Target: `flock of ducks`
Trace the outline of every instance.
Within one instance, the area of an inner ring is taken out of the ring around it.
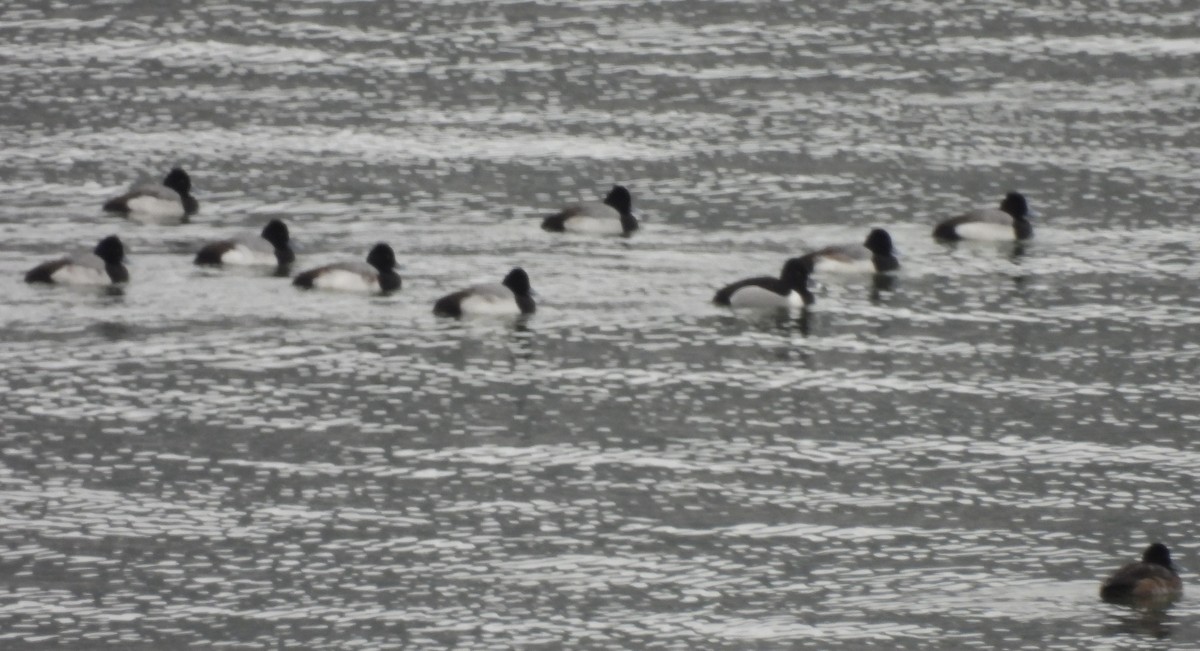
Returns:
[[[752,277],[727,285],[716,293],[712,302],[736,308],[764,309],[797,308],[813,303],[814,297],[808,288],[809,276],[818,271],[887,273],[900,268],[891,237],[884,229],[873,229],[861,245],[827,247],[786,261],[778,277]],[[378,293],[389,293],[402,288],[394,251],[382,242],[369,251],[365,262],[346,262],[303,271],[292,280],[299,288]],[[199,210],[199,203],[191,193],[191,179],[183,169],[175,168],[158,184],[139,185],[104,203],[103,210],[141,221],[175,220],[183,222]],[[473,314],[512,315],[533,313],[536,309],[528,275],[520,267],[512,269],[500,283],[473,286],[438,299],[434,306],[435,314],[456,317]],[[1020,240],[1032,237],[1031,212],[1024,196],[1011,191],[996,209],[976,210],[939,223],[932,232],[938,240]],[[90,254],[62,257],[39,265],[27,273],[24,280],[31,283],[78,284],[118,284],[130,281],[124,265],[124,246],[116,235],[104,238]],[[295,260],[286,223],[271,219],[259,236],[206,243],[195,256],[195,264],[203,266],[248,265],[273,265],[285,276]],[[629,236],[640,227],[632,211],[632,196],[627,188],[616,184],[602,201],[569,205],[543,219],[542,228],[547,231]]]
[[[716,292],[712,302],[737,308],[796,308],[811,304],[814,298],[808,287],[809,275],[818,270],[888,273],[900,267],[890,235],[883,229],[873,229],[861,245],[828,247],[786,260],[778,277],[751,277],[728,285]],[[372,247],[364,263],[346,262],[305,270],[292,279],[296,288],[386,293],[402,288],[394,251],[384,242]],[[1165,545],[1153,542],[1144,552],[1141,561],[1122,566],[1101,585],[1101,598],[1115,602],[1143,602],[1175,598],[1182,592],[1182,583]],[[1034,235],[1029,217],[1035,216],[1023,195],[1010,191],[996,209],[980,209],[938,223],[931,234],[939,240],[1025,240]],[[25,274],[26,283],[107,285],[129,282],[122,243],[116,235],[103,238],[89,255],[67,256],[40,264]],[[434,314],[458,318],[471,314],[527,314],[535,312],[529,277],[520,267],[512,269],[499,284],[476,285],[447,295],[434,302]],[[256,237],[209,242],[198,250],[193,263],[200,266],[271,265],[286,273],[295,260],[286,223],[273,218]],[[138,219],[185,221],[200,208],[191,192],[191,179],[184,170],[173,168],[160,185],[142,185],[104,203],[103,210]],[[543,230],[627,236],[639,228],[628,189],[617,184],[601,202],[573,204],[542,220]]]
[[[299,288],[386,294],[400,289],[402,284],[394,251],[387,243],[378,243],[370,250],[364,263],[349,261],[302,271],[293,278],[293,285]],[[102,239],[89,254],[69,255],[42,263],[26,273],[25,282],[32,283],[83,285],[125,284],[131,279],[124,264],[125,250],[120,238],[114,235]],[[137,221],[185,221],[199,210],[199,203],[191,194],[191,179],[183,169],[175,168],[168,173],[161,184],[138,185],[103,204],[104,211],[123,215]],[[199,266],[273,266],[282,275],[287,275],[295,259],[287,225],[281,220],[271,219],[257,236],[216,241],[204,244],[195,255],[194,263]],[[442,297],[434,305],[434,314],[456,317],[472,314],[518,315],[532,313],[536,308],[528,275],[519,267],[511,270],[501,283],[476,285]],[[588,217],[609,216],[623,229],[636,229],[637,223],[631,212],[631,198],[627,189],[617,186],[603,203],[572,206],[545,220],[546,230],[577,230]],[[583,225],[599,233],[604,230]]]

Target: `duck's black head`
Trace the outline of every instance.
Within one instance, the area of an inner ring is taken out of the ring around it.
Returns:
[[[864,246],[876,255],[892,255],[894,251],[894,247],[892,239],[889,233],[883,229],[876,228],[871,231],[864,242]]]
[[[1013,191],[1007,194],[999,206],[1001,210],[1018,219],[1025,219],[1030,216],[1030,212],[1026,198],[1021,193]]]
[[[614,185],[604,200],[605,204],[610,206],[615,209],[623,215],[632,213],[632,198],[628,189],[621,185]]]
[[[781,271],[780,278],[783,283],[789,288],[804,293],[807,289],[807,284],[809,276],[813,269],[813,264],[812,260],[805,257],[796,257],[786,261]]]
[[[502,282],[502,284],[510,289],[516,296],[528,296],[531,291],[531,287],[529,278],[526,272],[520,267],[515,267],[506,276]]]
[[[163,181],[163,185],[174,190],[182,196],[189,195],[191,188],[191,183],[189,175],[182,169],[177,167],[170,170]]]
[[[372,248],[367,257],[367,263],[382,273],[386,273],[392,271],[397,265],[397,261],[393,250],[387,243],[378,243]]]
[[[278,219],[272,219],[263,229],[261,233],[262,238],[268,241],[276,248],[286,248],[290,240],[289,230],[286,224],[282,221]]]
[[[124,259],[125,255],[125,250],[122,242],[117,236],[113,235],[101,240],[94,249],[93,253],[104,261],[108,265],[120,265]]]
[[[1170,569],[1174,569],[1169,550],[1164,544],[1156,542],[1148,546],[1144,552],[1141,560],[1146,563],[1159,565]]]

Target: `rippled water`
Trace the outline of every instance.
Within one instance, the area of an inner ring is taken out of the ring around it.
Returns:
[[[1024,10],[932,3],[613,2],[213,3],[56,3],[14,0],[0,12],[0,294],[0,645],[141,648],[217,646],[612,649],[1197,648],[1200,608],[1189,594],[1165,611],[1135,611],[1098,602],[1099,579],[1155,539],[1169,543],[1194,586],[1200,471],[1200,270],[1196,234],[1199,11],[1192,3],[1048,2]],[[268,274],[195,270],[188,259],[201,242],[256,229],[273,216],[290,222],[303,268],[361,256],[379,239],[397,249],[406,287],[387,299],[300,293]],[[827,243],[859,241],[872,226],[888,227],[903,252],[903,269],[892,279],[822,279],[817,304],[798,320],[741,318],[707,304],[715,288],[743,276],[775,273],[784,258]],[[21,274],[39,262],[117,232],[131,249],[133,283],[122,293],[25,286]],[[474,281],[496,281],[515,263],[529,269],[541,306],[525,323],[449,323],[430,314],[435,298]],[[1024,191],[1043,216],[1027,245],[937,245],[928,235],[936,219],[997,201],[1011,187]],[[101,214],[98,206],[137,178],[158,178],[175,163],[191,171],[202,212],[187,226],[138,225]],[[536,219],[567,200],[599,198],[616,181],[630,186],[645,227],[630,239],[544,234]]]

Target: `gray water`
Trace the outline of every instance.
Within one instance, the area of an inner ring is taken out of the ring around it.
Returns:
[[[6,1],[0,11],[0,509],[0,647],[427,649],[1200,649],[1200,605],[1190,593],[1166,609],[1135,610],[1098,601],[1099,580],[1155,539],[1169,544],[1191,587],[1199,562],[1200,303],[1195,216],[1200,187],[1200,10],[1193,2],[1042,2],[1012,11],[996,3],[752,2],[431,2],[179,3]],[[396,248],[406,286],[390,298],[303,293],[267,273],[196,270],[189,258],[202,242],[256,230],[273,216],[290,223],[302,268],[362,256],[380,239]],[[892,231],[904,266],[892,279],[820,279],[816,304],[800,318],[748,318],[707,303],[716,287],[745,276],[776,273],[785,258],[825,244],[859,241],[876,225]],[[41,261],[115,233],[129,246],[133,281],[123,292],[25,286],[21,274]],[[445,322],[430,313],[437,296],[525,266],[540,296],[539,313],[524,321]],[[933,222],[971,207],[996,204],[1007,189],[1021,189],[1041,214],[1031,243],[947,246],[929,238]],[[187,226],[141,225],[100,213],[103,200],[178,163],[191,172],[202,211]],[[614,182],[629,185],[644,228],[629,239],[545,234],[536,219],[566,201],[599,199]]]

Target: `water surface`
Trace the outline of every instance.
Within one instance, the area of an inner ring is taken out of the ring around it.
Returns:
[[[1190,584],[1197,557],[1200,307],[1195,229],[1199,10],[1185,4],[1047,3],[1021,10],[908,1],[809,7],[787,2],[475,2],[243,4],[116,2],[82,5],[16,0],[0,13],[0,256],[0,646],[140,648],[204,647],[629,649],[1185,649],[1200,646],[1200,610],[1189,596],[1163,611],[1141,612],[1098,602],[1099,580],[1154,539],[1170,544]],[[404,291],[380,298],[300,293],[269,273],[196,270],[189,259],[202,242],[256,230],[273,216],[290,223],[302,268],[362,257],[377,240],[392,243],[403,265]],[[708,304],[714,289],[744,276],[776,273],[785,258],[825,244],[859,241],[875,226],[887,227],[901,249],[903,269],[892,278],[819,279],[816,305],[799,318],[743,318]],[[117,232],[130,248],[132,283],[122,293],[25,286],[21,275],[40,261]],[[538,314],[522,322],[446,322],[430,314],[435,298],[476,281],[497,282],[512,265],[526,267],[540,296]],[[999,200],[1008,189],[1022,190],[1042,216],[1027,244],[939,245],[928,236],[937,219]],[[141,225],[101,214],[99,205],[135,180],[160,178],[174,164],[191,171],[202,212],[187,226]],[[566,201],[600,199],[614,182],[630,186],[644,228],[629,239],[544,234],[537,219]]]

